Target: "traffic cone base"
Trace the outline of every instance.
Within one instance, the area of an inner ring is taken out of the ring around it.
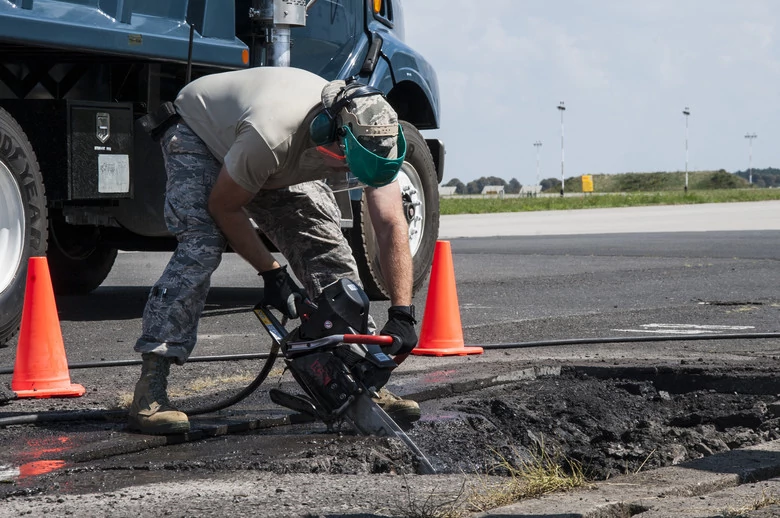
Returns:
[[[436,241],[427,298],[418,346],[410,352],[414,355],[445,356],[457,355],[462,356],[472,354],[483,354],[483,347],[465,347],[463,337],[455,279],[454,269],[449,241]]]
[[[11,389],[15,392],[18,398],[78,397],[87,392],[83,386],[71,383],[48,265],[46,257],[31,257],[28,263],[27,282]]]
[[[14,390],[14,391],[18,398],[37,398],[66,397],[79,397],[85,395],[86,389],[81,385],[68,382],[68,386],[45,389]]]
[[[418,355],[435,356],[439,357],[446,356],[464,356],[472,354],[482,354],[484,351],[482,347],[470,347],[461,346],[452,348],[442,347],[436,347],[435,349],[429,348],[415,348],[411,354]]]

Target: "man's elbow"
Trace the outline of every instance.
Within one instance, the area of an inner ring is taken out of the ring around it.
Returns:
[[[207,211],[211,217],[213,219],[218,222],[222,219],[225,213],[224,205],[219,203],[218,201],[213,198],[209,198],[207,205]]]
[[[210,197],[207,203],[207,208],[206,206],[207,211],[212,218],[216,219],[216,204]]]

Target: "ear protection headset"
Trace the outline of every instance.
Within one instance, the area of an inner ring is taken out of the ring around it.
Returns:
[[[397,135],[397,126],[364,126],[359,123],[356,116],[349,111],[349,107],[354,99],[376,95],[384,97],[383,93],[378,89],[371,86],[355,82],[353,78],[338,94],[331,106],[322,110],[312,121],[310,125],[310,135],[315,144],[319,146],[334,142],[340,137],[346,136],[344,126],[348,125],[356,136],[376,137],[393,136]],[[339,116],[342,120],[342,125],[337,124]]]
[[[341,144],[344,151],[346,162],[354,176],[367,185],[374,187],[381,187],[394,181],[405,159],[406,151],[406,141],[400,124],[384,125],[362,125],[350,110],[350,104],[357,98],[379,95],[385,98],[381,91],[373,87],[355,82],[353,78],[340,91],[329,108],[324,108],[312,121],[310,127],[310,135],[316,146],[321,147],[341,139]],[[397,158],[390,159],[377,155],[366,148],[358,141],[358,137],[397,137]]]

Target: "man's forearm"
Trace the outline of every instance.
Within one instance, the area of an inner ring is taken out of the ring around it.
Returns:
[[[232,179],[224,165],[220,171],[216,182],[209,196],[208,207],[209,213],[228,240],[232,248],[260,273],[279,267],[279,263],[275,261],[273,257],[259,237],[243,207],[256,194],[243,188]]]
[[[408,230],[405,224],[396,224],[391,231],[379,236],[380,260],[384,277],[388,283],[388,289],[392,305],[411,305],[413,298],[413,264],[408,239]]]
[[[260,273],[280,266],[258,236],[247,215],[242,211],[236,212],[227,212],[211,215],[227,238],[233,250],[246,260]]]

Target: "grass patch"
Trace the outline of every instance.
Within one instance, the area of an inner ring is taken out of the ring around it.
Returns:
[[[245,371],[226,376],[197,378],[189,382],[185,387],[179,388],[168,387],[168,394],[170,398],[181,398],[208,391],[217,387],[223,388],[238,384],[248,384],[257,377],[257,373]]]
[[[780,504],[780,498],[771,494],[768,495],[764,492],[762,492],[762,496],[751,504],[738,508],[730,508],[722,511],[720,516],[724,518],[734,518],[747,517],[751,511],[762,509],[774,505]]]
[[[404,506],[394,509],[393,514],[407,518],[464,518],[470,514],[465,511],[462,504],[464,499],[465,485],[465,480],[458,493],[454,495],[442,494],[435,492],[430,493],[425,498],[420,499],[412,493],[410,483],[406,482],[407,500]]]
[[[541,440],[527,460],[511,461],[494,449],[493,451],[499,461],[489,473],[478,476],[478,482],[467,489],[465,479],[458,493],[434,491],[426,495],[413,494],[410,483],[406,483],[407,499],[392,511],[394,515],[410,518],[464,518],[476,512],[483,512],[526,499],[541,497],[548,494],[573,490],[586,485],[587,481],[581,464],[576,461],[564,458],[562,454],[550,454],[545,449]],[[515,453],[514,458],[523,459],[521,455]]]
[[[211,389],[218,386],[222,386],[240,383],[248,383],[255,379],[257,373],[251,373],[245,370],[245,372],[219,377],[199,378],[194,380],[188,384],[187,389],[193,392],[200,392]]]
[[[115,404],[112,410],[125,410],[129,409],[132,404],[133,400],[134,394],[130,393],[120,393],[117,397]]]
[[[482,512],[498,507],[507,505],[524,499],[535,498],[552,493],[567,491],[584,486],[587,481],[580,463],[570,459],[566,459],[560,454],[549,454],[540,443],[536,453],[532,454],[529,460],[521,461],[516,465],[503,456],[499,454],[499,464],[495,467],[497,471],[507,472],[509,476],[507,482],[498,486],[485,484],[481,491],[475,491],[468,499],[468,508],[472,511]]]
[[[169,386],[167,393],[170,398],[181,398],[186,397],[212,389],[216,387],[226,387],[239,384],[247,385],[257,377],[257,372],[243,371],[228,376],[214,377],[207,377],[197,378],[188,383],[185,387],[178,387]],[[134,395],[133,393],[120,393],[117,397],[114,407],[116,409],[127,409],[131,406]],[[284,372],[284,368],[274,368],[268,373],[268,378],[281,377]]]
[[[670,191],[662,192],[642,192],[577,195],[532,197],[456,197],[440,197],[440,214],[446,215],[542,211],[645,206],[764,201],[771,200],[780,200],[780,189],[723,189],[718,190],[691,191],[687,193]]]

